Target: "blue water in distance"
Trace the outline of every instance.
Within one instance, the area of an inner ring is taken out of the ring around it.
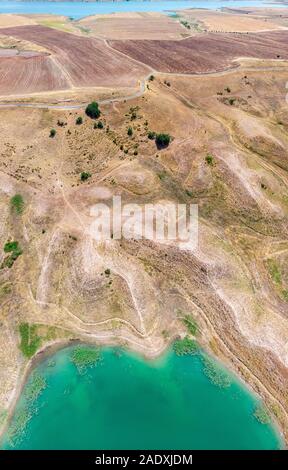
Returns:
[[[133,11],[144,12],[146,11],[161,12],[169,10],[173,11],[177,9],[190,8],[202,8],[217,9],[223,7],[263,6],[265,1],[257,0],[196,0],[192,1],[188,0],[148,1],[142,1],[123,1],[115,2],[111,1],[99,2],[68,2],[30,1],[0,1],[0,13],[39,14],[48,14],[63,15],[78,19],[89,15],[102,14],[108,14],[114,12],[129,12]],[[286,5],[274,5],[280,7]]]
[[[235,377],[226,371],[231,382],[228,387],[222,388],[213,384],[206,374],[202,355],[178,357],[171,349],[160,359],[149,361],[131,353],[108,348],[102,350],[102,360],[94,367],[87,370],[84,374],[79,372],[71,360],[72,346],[58,352],[38,365],[25,386],[14,415],[19,417],[27,405],[27,389],[35,373],[46,379],[46,387],[33,403],[34,413],[26,426],[25,433],[15,441],[15,448],[9,441],[9,429],[5,436],[3,447],[8,449],[141,449],[277,449],[281,447],[280,438],[272,426],[258,422],[253,414],[258,401]]]

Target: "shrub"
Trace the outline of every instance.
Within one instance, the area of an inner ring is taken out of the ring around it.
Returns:
[[[214,161],[213,156],[211,154],[207,154],[205,158],[207,164],[211,166],[213,165]]]
[[[10,253],[3,261],[1,265],[1,269],[6,267],[11,268],[18,257],[22,254],[22,250],[19,245],[20,244],[16,241],[11,241],[13,242],[7,242],[4,246],[4,252],[6,253]]]
[[[83,123],[83,119],[80,115],[79,117],[77,117],[76,121],[76,125],[81,125]]]
[[[102,121],[98,121],[97,126],[98,129],[103,129],[104,127],[104,123],[103,125]]]
[[[171,137],[169,134],[163,133],[161,133],[156,135],[156,144],[158,148],[163,148],[167,147],[170,143],[171,139]]]
[[[98,119],[101,113],[101,112],[99,109],[98,103],[94,101],[87,105],[85,112],[86,114],[86,115],[90,117],[92,119]]]
[[[154,140],[156,136],[155,132],[151,131],[149,131],[147,135],[148,135],[148,139],[153,140]]]
[[[4,251],[5,253],[17,251],[19,250],[19,245],[17,241],[13,241],[11,242],[6,242],[4,246]]]
[[[54,138],[56,134],[56,130],[54,128],[50,130],[50,138]]]
[[[23,211],[24,207],[24,203],[23,198],[20,194],[16,194],[10,199],[10,203],[12,210],[14,210],[19,216]]]
[[[132,136],[133,135],[133,131],[132,127],[129,127],[127,131],[128,136]]]
[[[149,80],[150,81],[154,81],[155,78],[154,75],[150,75]]]
[[[87,172],[82,172],[80,176],[81,180],[81,181],[85,181],[92,176],[91,173]]]

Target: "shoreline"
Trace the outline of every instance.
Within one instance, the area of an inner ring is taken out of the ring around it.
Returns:
[[[99,344],[99,342],[91,341],[87,338],[79,339],[81,338],[73,339],[64,340],[56,340],[50,343],[48,343],[38,350],[36,354],[23,365],[23,370],[20,370],[18,380],[13,392],[11,401],[7,410],[7,415],[2,426],[0,428],[0,451],[1,449],[2,439],[10,424],[12,419],[18,402],[29,377],[35,368],[43,361],[57,352],[70,346],[79,344],[97,347],[109,347],[124,346],[112,340],[112,339]],[[155,351],[150,354],[145,354],[141,348],[123,347],[129,352],[139,354],[144,359],[148,361],[156,360],[158,358],[162,357],[176,338],[171,338],[171,341],[163,348],[159,351]]]
[[[0,430],[0,451],[3,442],[3,438],[13,418],[17,404],[25,387],[30,375],[41,362],[57,353],[57,352],[76,345],[88,346],[105,348],[114,347],[122,347],[127,353],[136,354],[141,357],[144,361],[155,361],[169,354],[169,348],[178,335],[173,338],[159,351],[155,351],[150,354],[146,354],[138,348],[124,346],[112,340],[104,343],[96,343],[87,339],[71,339],[55,341],[44,346],[26,363],[23,369],[23,374],[20,374],[18,382],[15,388],[5,421]],[[232,375],[239,385],[245,389],[259,401],[265,404],[265,395],[254,389],[252,383],[245,381],[238,370],[231,365],[203,348],[200,354],[205,354],[221,366],[227,371],[228,375]],[[288,449],[284,433],[280,424],[273,415],[269,412],[271,420],[268,424],[279,438],[279,451]]]

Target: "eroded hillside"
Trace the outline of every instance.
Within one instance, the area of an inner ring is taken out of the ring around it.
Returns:
[[[87,117],[77,98],[58,109],[39,107],[1,108],[0,173],[1,261],[0,280],[0,404],[3,417],[8,413],[32,357],[50,345],[75,340],[124,345],[151,357],[160,354],[172,340],[187,333],[184,319],[187,315],[195,320],[199,328],[198,340],[201,345],[235,369],[265,400],[287,437],[288,327],[288,251],[287,228],[288,198],[287,178],[288,154],[287,88],[288,70],[286,61],[244,59],[236,70],[202,76],[155,73],[153,79],[146,81],[142,94],[102,103],[102,90],[95,89],[94,98],[99,100],[101,115],[96,121]],[[196,250],[174,241],[163,243],[146,240],[109,240],[97,243],[91,236],[91,207],[99,201],[110,205],[114,195],[122,195],[122,201],[141,204],[163,202],[195,203],[199,205],[199,244]],[[160,149],[155,145],[154,132],[172,135],[170,146]],[[28,329],[23,340],[23,324]]]

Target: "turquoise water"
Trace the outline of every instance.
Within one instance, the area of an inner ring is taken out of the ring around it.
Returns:
[[[87,369],[86,373],[80,373],[71,361],[72,347],[59,351],[38,365],[26,385],[16,408],[15,417],[27,412],[27,391],[34,374],[45,378],[46,386],[31,406],[34,412],[21,437],[15,440],[16,449],[189,449],[276,449],[280,447],[280,440],[271,426],[259,423],[253,415],[258,400],[232,376],[228,376],[231,382],[228,387],[222,388],[213,384],[204,372],[201,356],[177,356],[171,351],[159,360],[148,362],[135,355],[106,347],[102,352],[102,360],[95,367]],[[4,448],[11,448],[8,438],[9,429],[4,439]],[[12,420],[10,431],[14,425]]]
[[[260,6],[264,4],[264,0],[196,0],[192,1],[188,0],[171,0],[165,1],[161,0],[155,1],[123,1],[115,2],[111,1],[99,2],[60,2],[38,1],[0,1],[0,13],[45,14],[51,14],[64,15],[78,19],[88,15],[99,14],[105,14],[115,12],[127,12],[134,11],[143,12],[147,11],[162,12],[166,10],[172,10],[187,8],[204,8],[215,9],[223,7],[252,6]]]

